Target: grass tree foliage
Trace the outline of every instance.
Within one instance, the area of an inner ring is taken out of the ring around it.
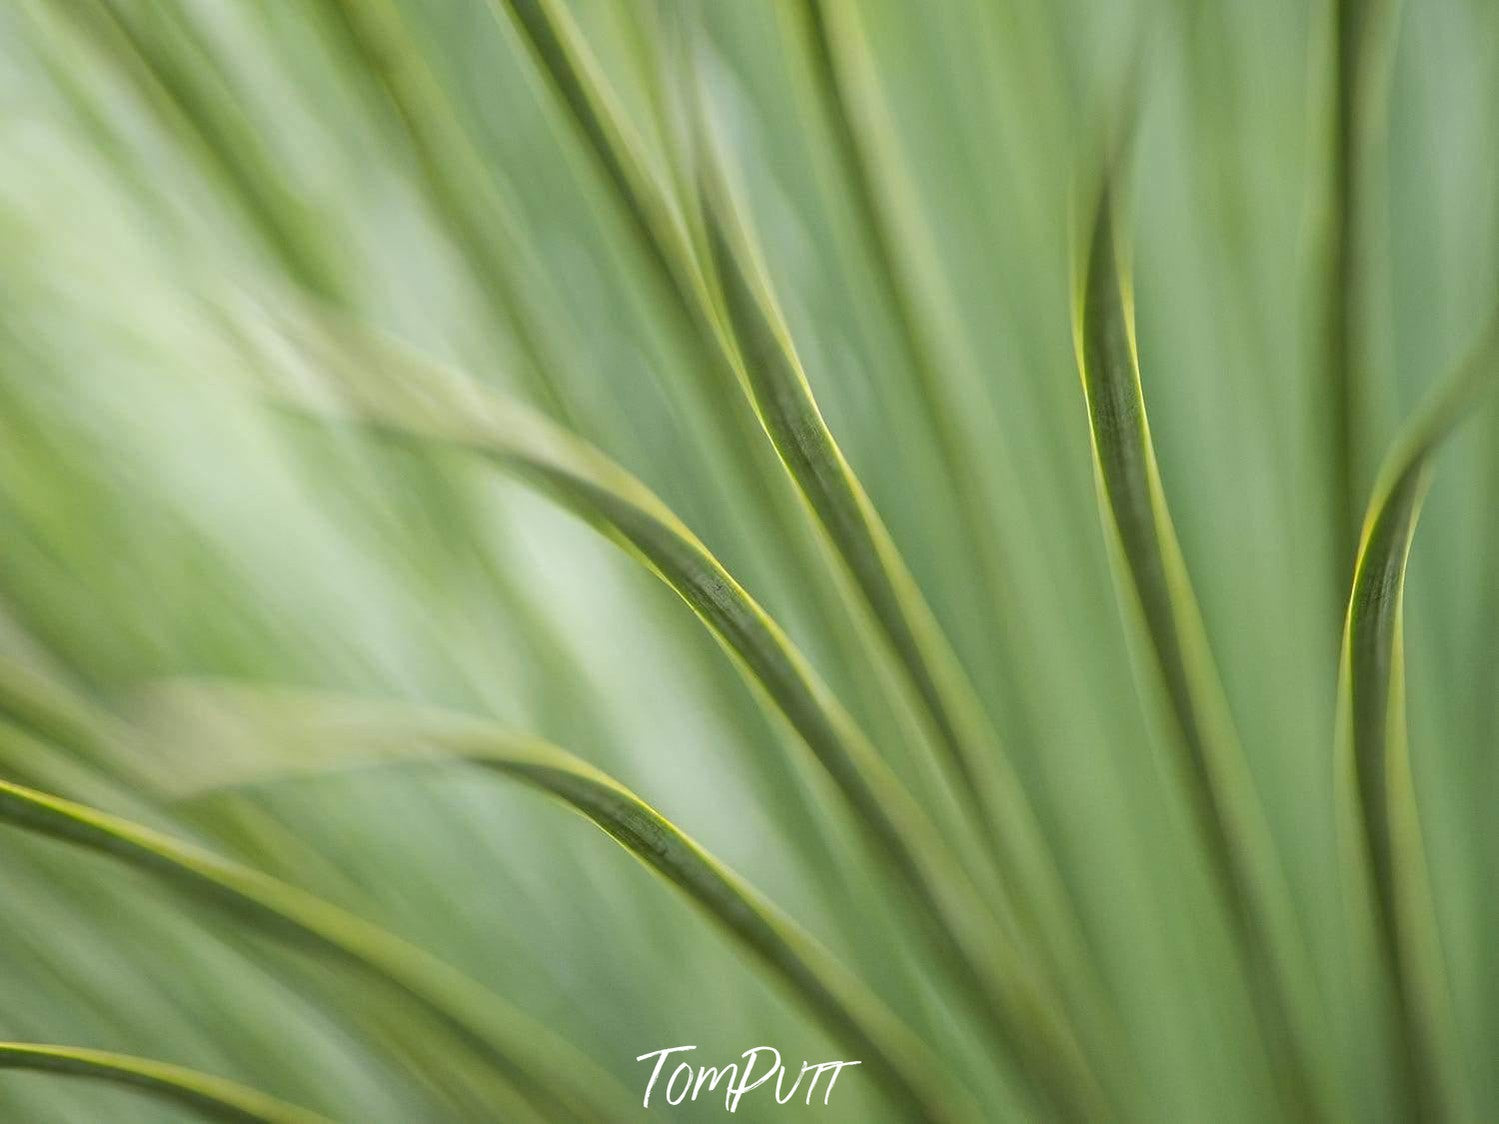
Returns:
[[[1499,837],[1491,828],[1499,775],[1499,181],[1499,11],[1479,0],[1186,3],[1013,0],[14,0],[0,17],[0,1118],[22,1121],[713,1120],[727,1109],[723,1085],[671,1106],[640,1056],[686,1044],[703,1066],[770,1044],[787,1061],[858,1060],[810,1098],[746,1093],[735,1113],[751,1120],[1487,1120],[1499,1112]]]

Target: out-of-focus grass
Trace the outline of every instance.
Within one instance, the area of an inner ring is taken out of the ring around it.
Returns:
[[[208,1092],[279,1112],[246,1088],[339,1121],[640,1118],[648,1051],[692,1042],[701,1065],[771,1042],[792,1062],[860,1056],[824,1108],[746,1095],[738,1114],[866,1119],[1486,1119],[1499,1104],[1499,916],[1492,901],[1499,643],[1499,419],[1482,350],[1432,414],[1418,405],[1470,351],[1499,295],[1499,157],[1488,113],[1499,94],[1499,14],[1478,0],[1184,3],[595,0],[23,0],[0,11],[0,876],[0,1036],[19,1068],[0,1071],[0,1117],[21,1120],[189,1120]],[[509,748],[510,779],[455,756],[416,768],[347,769],[346,734],[300,724],[305,697],[373,716],[377,741],[415,756],[433,736],[424,714]],[[1102,166],[1117,158],[1111,217],[1129,260],[1089,259]],[[1108,157],[1127,105],[1136,116],[1128,150]],[[1110,281],[1075,315],[1073,293],[1090,277]],[[722,1099],[661,1108],[709,1120]],[[159,1078],[155,1100],[115,1082]]]

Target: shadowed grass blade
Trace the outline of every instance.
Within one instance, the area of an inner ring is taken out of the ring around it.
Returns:
[[[962,1094],[941,1084],[939,1063],[905,1025],[825,948],[757,891],[629,789],[571,754],[541,739],[510,733],[459,715],[329,696],[188,684],[157,693],[170,716],[188,714],[188,742],[197,743],[191,714],[203,710],[250,722],[245,732],[255,745],[240,762],[223,747],[234,743],[215,732],[211,736],[219,751],[213,760],[193,751],[171,759],[171,791],[193,794],[200,790],[333,770],[388,765],[464,763],[483,767],[536,788],[579,812],[691,900],[763,963],[816,1018],[919,1120],[977,1119],[976,1107],[964,1107]]]
[[[610,1106],[628,1102],[631,1097],[585,1057],[457,971],[414,946],[293,886],[126,820],[8,782],[0,781],[0,822],[119,858],[131,865],[163,877],[205,901],[225,907],[277,936],[327,952],[389,983],[427,1009],[462,1040],[499,1069],[539,1105],[570,1119],[590,1120],[608,1117]]]
[[[1313,997],[1286,888],[1242,750],[1237,741],[1166,503],[1147,420],[1134,337],[1132,288],[1114,232],[1111,193],[1103,188],[1075,298],[1074,329],[1076,355],[1088,411],[1100,505],[1127,614],[1138,622],[1175,728],[1179,765],[1217,887],[1222,892],[1246,966],[1249,989],[1290,1108],[1300,1115],[1317,1114],[1327,1080],[1312,1068],[1312,1036],[1303,1019]]]
[[[302,331],[323,366],[342,373],[335,384],[362,422],[375,431],[400,440],[434,441],[476,452],[541,485],[563,505],[640,559],[682,597],[806,744],[849,803],[875,846],[891,860],[898,874],[931,921],[929,930],[976,1011],[1021,1060],[1024,1070],[1045,1097],[1084,1115],[1100,1093],[1074,1036],[1022,954],[999,930],[997,919],[920,805],[916,803],[783,631],[680,520],[637,479],[578,438],[520,406],[490,395],[442,370],[409,362],[393,371],[391,350],[340,337],[337,345]]]
[[[1337,781],[1355,898],[1367,914],[1359,922],[1373,928],[1379,957],[1392,982],[1400,1066],[1412,1113],[1427,1119],[1463,1118],[1458,1081],[1452,1074],[1451,1012],[1428,880],[1405,722],[1403,607],[1406,568],[1420,509],[1430,483],[1433,453],[1499,371],[1499,317],[1493,315],[1466,360],[1405,431],[1386,460],[1365,518],[1345,627],[1340,669]]]
[[[0,1041],[0,1068],[38,1071],[92,1079],[139,1088],[163,1100],[193,1109],[206,1119],[235,1124],[331,1124],[326,1117],[285,1103],[237,1083],[178,1066],[111,1052],[76,1047]]]

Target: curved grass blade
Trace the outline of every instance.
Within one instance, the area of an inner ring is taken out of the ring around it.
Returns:
[[[1013,635],[1015,616],[984,483],[972,469],[977,462],[938,361],[939,346],[901,261],[901,214],[897,203],[880,191],[876,166],[877,130],[857,112],[850,60],[865,49],[852,29],[851,14],[826,0],[805,0],[785,10],[799,27],[815,90],[831,132],[838,164],[881,287],[885,290],[907,367],[915,377],[918,393],[978,564],[979,577],[1002,634]],[[985,719],[971,722],[968,735],[988,774],[989,795],[976,802],[975,810],[989,829],[998,853],[1024,855],[1021,864],[1011,864],[1010,877],[1029,883],[1027,895],[1016,894],[1018,908],[1038,914],[1027,918],[1030,928],[1047,933],[1044,943],[1063,983],[1085,996],[1084,1005],[1099,1009],[1107,1006],[1076,912],[1049,854],[1039,843],[1043,832],[1023,799],[1023,791]],[[942,739],[960,775],[973,771],[966,763],[970,753],[949,727]],[[928,664],[947,658],[939,654],[924,661]],[[1031,869],[1022,872],[1013,868],[1029,862]],[[1014,715],[1025,726],[1023,708]]]
[[[940,1065],[917,1037],[823,946],[761,894],[633,792],[600,770],[542,739],[511,733],[460,715],[311,693],[189,684],[167,688],[164,698],[169,714],[202,709],[248,721],[255,752],[238,762],[223,751],[230,739],[214,736],[215,756],[189,752],[171,759],[171,790],[191,795],[211,789],[300,775],[374,766],[467,764],[488,769],[539,790],[578,811],[696,905],[758,959],[846,1047],[914,1118],[926,1120],[977,1119],[977,1110],[940,1082]],[[267,741],[281,750],[273,759],[262,748]]]
[[[690,248],[690,241],[680,211],[652,172],[642,146],[565,5],[555,0],[489,0],[489,5],[502,20],[507,16],[530,48],[543,75],[550,82],[622,206],[646,253],[679,307],[714,350],[706,320],[702,278]]]
[[[427,364],[393,372],[390,348],[372,348],[366,339],[340,338],[335,348],[327,337],[300,331],[324,367],[337,372],[340,397],[371,430],[402,441],[438,442],[472,451],[542,486],[562,504],[643,562],[682,597],[801,738],[842,793],[875,846],[890,859],[908,891],[923,907],[946,963],[956,969],[964,996],[1020,1060],[1029,1079],[1049,1100],[1085,1116],[1101,1094],[1074,1035],[1023,953],[1001,933],[995,916],[920,805],[916,803],[783,631],[680,520],[642,483],[581,439],[514,403],[504,401]]]
[[[972,468],[975,463],[953,396],[944,383],[937,358],[939,349],[931,326],[921,310],[908,271],[901,263],[901,217],[893,200],[879,190],[872,130],[860,120],[844,59],[859,48],[844,42],[851,34],[840,30],[840,17],[825,0],[802,0],[797,9],[813,82],[831,132],[838,165],[880,285],[885,292],[907,368],[912,373],[950,485],[974,550],[980,555],[980,572],[988,586],[999,586],[1001,565],[991,528],[991,507]],[[999,591],[990,590],[990,600],[1001,605]]]
[[[1117,1038],[1078,920],[1037,819],[967,675],[873,505],[823,420],[748,228],[720,164],[702,180],[707,241],[728,324],[737,343],[734,367],[772,444],[848,570],[933,725],[944,764],[973,820],[982,827],[1001,878],[1000,907],[1014,922],[1020,945],[1050,972],[1076,1020],[1110,1057],[1117,1057]]]
[[[1493,315],[1464,362],[1397,441],[1380,475],[1365,518],[1345,626],[1340,668],[1337,778],[1343,823],[1357,839],[1352,848],[1350,873],[1374,931],[1378,955],[1391,980],[1401,1072],[1413,1113],[1423,1119],[1462,1119],[1458,1080],[1452,1074],[1451,1012],[1429,888],[1405,722],[1403,608],[1406,568],[1421,506],[1430,484],[1433,454],[1499,371],[1499,316]]]
[[[554,0],[487,0],[498,20],[514,30],[530,53],[543,80],[549,84],[602,175],[611,198],[619,205],[648,267],[668,299],[664,308],[681,322],[703,362],[689,393],[706,424],[705,429],[720,456],[727,456],[728,484],[765,525],[781,529],[777,552],[782,562],[791,557],[809,570],[825,564],[820,545],[804,534],[801,505],[793,489],[767,488],[762,473],[774,467],[765,457],[763,428],[723,389],[736,380],[734,351],[716,312],[686,214],[666,176],[660,173],[565,3]],[[813,587],[814,604],[834,631],[846,631],[841,604],[820,584]]]
[[[702,177],[706,235],[726,321],[734,339],[734,370],[774,448],[853,578],[933,722],[948,762],[980,822],[990,829],[1017,813],[1013,807],[1003,817],[981,804],[996,797],[995,771],[1002,759],[987,720],[968,680],[884,525],[821,414],[743,217],[722,171]],[[1016,792],[1012,782],[1002,790]]]
[[[1134,337],[1132,290],[1113,229],[1113,202],[1107,184],[1100,194],[1086,258],[1074,300],[1074,344],[1088,411],[1100,505],[1120,590],[1140,624],[1175,729],[1180,768],[1216,884],[1223,897],[1246,968],[1250,994],[1289,1108],[1299,1117],[1320,1115],[1330,1082],[1318,1067],[1306,1019],[1315,999],[1284,881],[1243,753],[1235,735],[1163,492],[1145,409]]]
[[[390,984],[436,1016],[456,1036],[505,1075],[539,1105],[567,1119],[589,1120],[607,1118],[617,1105],[633,1099],[590,1060],[450,966],[381,929],[288,884],[132,822],[6,781],[0,781],[0,822],[112,856],[158,876],[265,929],[271,935],[330,954]]]
[[[77,1047],[0,1041],[0,1068],[39,1071],[93,1079],[138,1088],[164,1101],[190,1108],[206,1119],[234,1124],[332,1124],[326,1117],[286,1103],[242,1085],[184,1067],[112,1052]]]
[[[1017,835],[1017,825],[1033,824],[1013,776],[997,775],[1002,758],[986,716],[962,668],[873,507],[824,423],[761,273],[751,286],[736,252],[710,254],[725,291],[728,333],[679,209],[648,170],[649,165],[576,25],[558,0],[490,0],[510,13],[621,201],[647,249],[711,356],[731,367],[780,458],[851,574],[933,723],[947,766],[958,779],[957,789],[979,825]],[[1021,849],[1011,876],[1041,864],[1039,831],[1006,841],[998,849],[1007,856]],[[710,246],[733,251],[744,243],[712,236],[723,229],[722,192],[708,191]]]

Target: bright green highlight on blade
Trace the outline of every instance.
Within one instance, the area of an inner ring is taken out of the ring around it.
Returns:
[[[1366,515],[1346,621],[1340,668],[1338,755],[1337,768],[1354,925],[1373,928],[1376,958],[1391,984],[1396,1056],[1408,1112],[1428,1118],[1460,1118],[1467,1115],[1460,1079],[1453,1072],[1453,1024],[1440,940],[1433,925],[1433,909],[1406,728],[1403,606],[1407,566],[1420,510],[1431,481],[1432,459],[1444,440],[1499,374],[1499,315],[1493,315],[1463,362],[1406,428],[1387,459]]]

